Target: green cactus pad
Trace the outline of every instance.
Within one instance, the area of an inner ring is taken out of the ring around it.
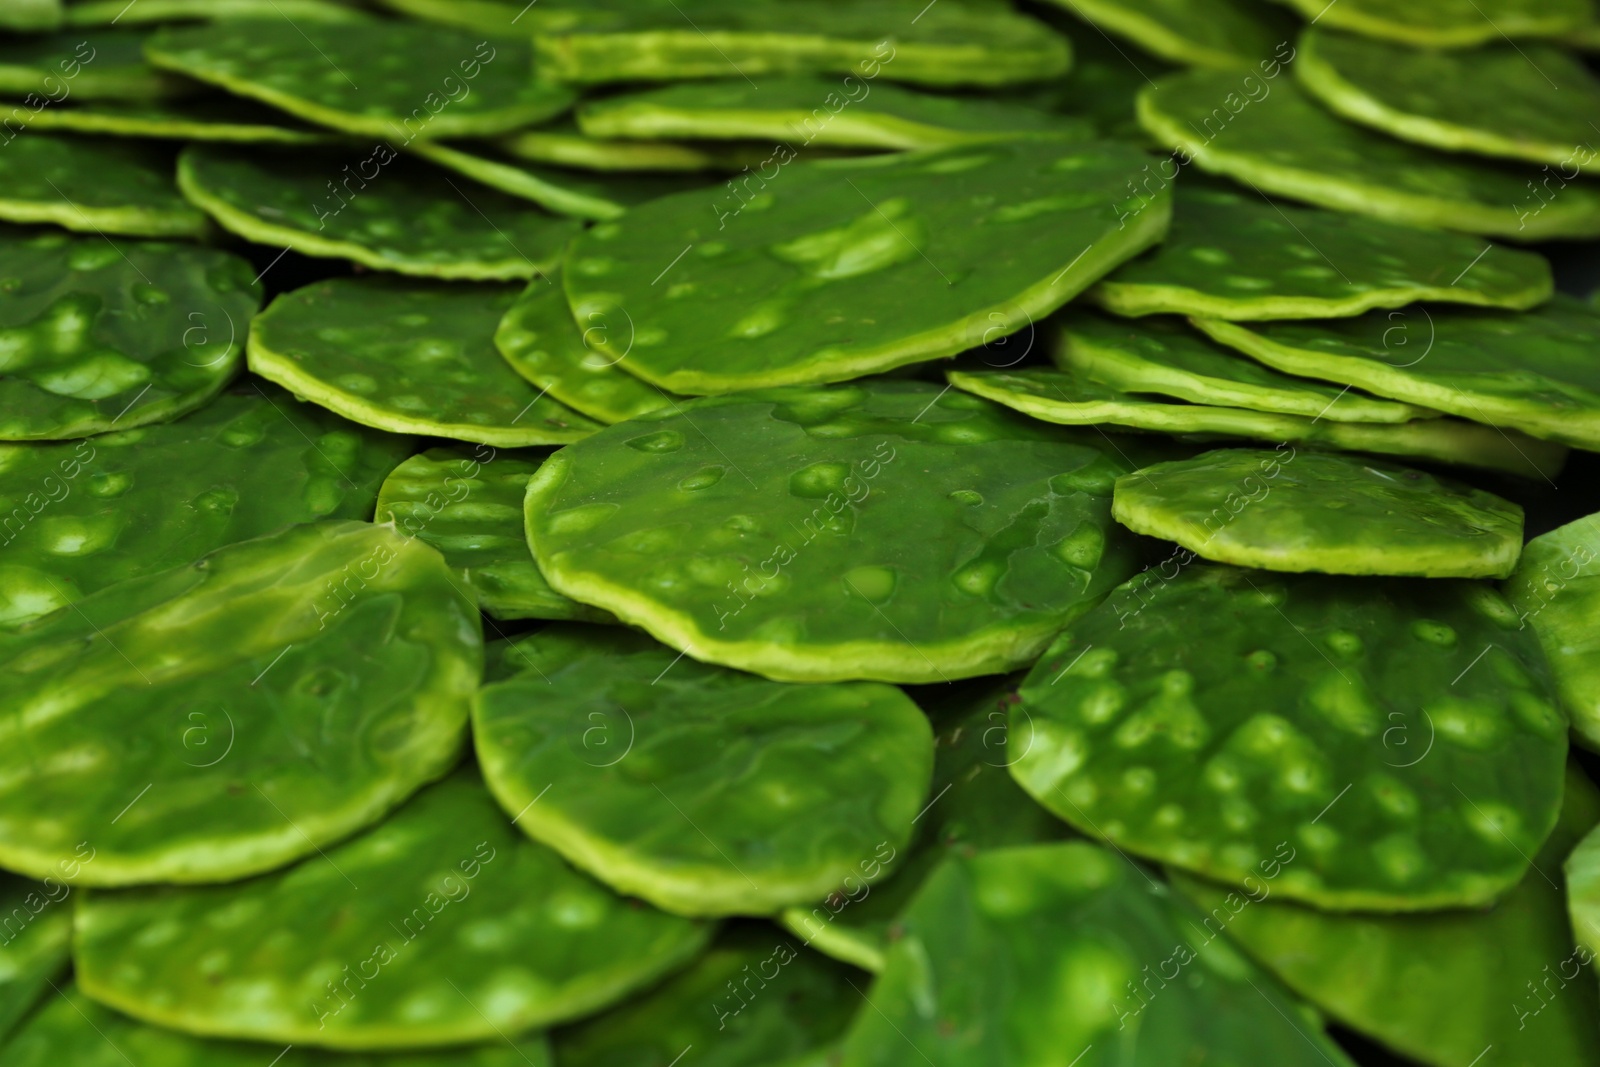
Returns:
[[[473,35],[409,23],[372,20],[347,23],[265,18],[220,20],[207,25],[161,30],[147,41],[144,52],[153,65],[259,101],[313,123],[360,136],[407,140],[503,133],[547,119],[568,109],[576,94],[534,77],[531,44],[513,37],[486,41]]]
[[[1415,51],[1410,47],[1312,28],[1301,40],[1302,54],[1295,69],[1302,87],[1335,114],[1405,140],[1449,151],[1459,151],[1549,165],[1569,172],[1556,175],[1563,185],[1583,170],[1598,170],[1593,116],[1600,113],[1600,82],[1581,60],[1554,46],[1531,43],[1460,52]]]
[[[554,398],[588,417],[607,424],[624,421],[676,402],[677,398],[621,370],[616,359],[591,350],[584,338],[597,338],[607,330],[605,315],[595,315],[582,325],[574,320],[558,271],[546,278],[533,280],[501,320],[494,339],[501,354],[516,372]]]
[[[1412,911],[1488,904],[1527,874],[1530,858],[1554,826],[1560,805],[1567,724],[1537,642],[1505,600],[1484,583],[1285,575],[1195,563],[1159,583],[1140,577],[1067,629],[1030,673],[1013,716],[1013,741],[1027,750],[1011,771],[1034,798],[1076,827],[1134,853],[1237,885],[1259,876],[1275,858],[1286,866],[1275,885],[1281,895],[1331,910]],[[1401,751],[1384,744],[1408,733],[1417,743]],[[1176,619],[1204,620],[1203,627],[1175,627]]]
[[[831,388],[794,388],[702,401],[639,417],[558,452],[530,482],[526,508],[530,544],[552,586],[570,597],[603,607],[695,658],[790,681],[875,680],[929,682],[1012,670],[1031,661],[1059,628],[1133,571],[1133,557],[1109,514],[1111,485],[1133,462],[1103,453],[1103,439],[1046,427],[964,394],[914,382],[878,381]]]
[[[579,0],[530,12],[522,24],[533,34],[541,68],[559,80],[580,84],[738,77],[756,80],[769,76],[806,73],[849,75],[938,86],[997,86],[1049,79],[1067,71],[1072,56],[1068,42],[1042,24],[1001,5],[942,4],[921,11],[899,0],[818,0],[799,5],[769,0],[706,0],[695,5],[691,19],[671,0]],[[387,0],[400,8],[438,7],[437,0]],[[518,5],[506,4],[500,8],[512,20]]]
[[[923,886],[900,921],[901,931],[844,1042],[840,1067],[899,1067],[924,1061],[946,1067],[1057,1063],[1082,1067],[1162,1067],[1179,1063],[1275,1064],[1284,1067],[1351,1067],[1351,1062],[1280,985],[1223,941],[1207,938],[1194,912],[1137,867],[1094,844],[1070,842],[951,856]]]
[[[1600,615],[1600,517],[1593,514],[1528,542],[1516,573],[1503,589],[1524,621],[1538,637],[1549,660],[1564,705],[1571,716],[1576,738],[1588,748],[1600,750],[1600,645],[1594,622]]]
[[[492,1045],[427,1052],[351,1054],[243,1042],[208,1040],[144,1024],[107,1009],[83,995],[75,985],[61,982],[61,988],[33,1014],[11,1044],[4,1047],[8,1067],[131,1067],[393,1067],[553,1067],[549,1046],[543,1034],[526,1035],[514,1040],[498,1040]]]
[[[61,233],[4,229],[0,237],[0,440],[62,440],[169,420],[207,403],[237,372],[243,360],[243,335],[262,298],[252,267],[241,258],[219,250],[164,243],[127,242],[113,245],[102,237],[70,237]]]
[[[65,972],[70,954],[72,919],[71,888],[55,877],[43,882],[33,882],[11,875],[0,875],[0,986],[0,1047],[4,1044],[25,1015],[38,1003],[45,990]]]
[[[1564,907],[1560,862],[1582,835],[1600,819],[1600,797],[1582,773],[1569,771],[1560,822],[1534,860],[1535,868],[1490,910],[1414,915],[1333,915],[1273,899],[1275,884],[1264,876],[1253,881],[1248,894],[1214,886],[1172,871],[1174,886],[1206,913],[1205,930],[1225,933],[1329,1017],[1431,1067],[1543,1067],[1554,1064],[1597,1067],[1600,1051],[1593,1037],[1600,1024],[1600,998],[1586,950],[1576,950]],[[1574,897],[1581,889],[1575,868],[1569,882]],[[1412,737],[1418,752],[1426,738]]]
[[[1328,28],[1346,30],[1369,37],[1391,40],[1421,48],[1468,48],[1484,44],[1497,44],[1510,37],[1562,37],[1589,24],[1595,15],[1587,0],[1405,0],[1404,4],[1385,0],[1341,0],[1333,5],[1324,0],[1284,0],[1308,18],[1325,24]]]
[[[229,231],[256,243],[289,247],[308,256],[347,259],[379,271],[456,280],[505,280],[533,278],[552,268],[580,226],[575,220],[555,218],[529,208],[525,201],[470,183],[461,183],[428,163],[400,159],[388,144],[347,149],[260,149],[250,152],[193,144],[182,152],[177,181],[185,196]]]
[[[278,297],[252,324],[247,358],[253,371],[353,421],[393,432],[426,434],[504,447],[561,444],[581,439],[601,427],[538,392],[512,371],[493,345],[493,331],[517,294],[508,286],[459,286],[371,277],[332,279]]]
[[[1295,20],[1269,7],[1246,0],[1049,0],[1105,32],[1114,34],[1161,58],[1180,65],[1245,70],[1261,64],[1262,70],[1279,67],[1286,54],[1294,56],[1290,43],[1298,32]]]
[[[66,879],[60,865],[84,847],[94,852],[70,880],[95,886],[230,880],[284,865],[375,821],[456,761],[482,659],[479,616],[436,551],[387,527],[328,521],[223,548],[197,562],[116,584],[0,638],[0,661],[9,684],[0,704],[0,728],[15,741],[0,751],[0,862],[14,871]]]
[[[1338,119],[1287,78],[1243,83],[1237,73],[1196,71],[1166,76],[1140,92],[1137,104],[1140,123],[1159,143],[1178,152],[1181,161],[1270,193],[1395,223],[1531,241],[1600,236],[1600,189],[1569,183],[1554,198],[1537,195],[1527,183],[1544,177],[1534,168],[1441,154]]]
[[[297,21],[351,22],[368,18],[360,10],[349,5],[348,0],[140,0],[131,6],[127,0],[70,0],[67,15],[67,24],[82,26],[109,24],[126,25],[233,18],[289,18]]]
[[[583,135],[572,122],[567,121],[506,136],[498,141],[499,148],[512,157],[531,163],[602,172],[643,172],[688,173],[722,170],[736,171],[746,166],[757,167],[774,154],[774,146],[717,143],[683,144],[660,141],[655,142],[602,140]]]
[[[1470,309],[1418,309],[1311,323],[1260,323],[1247,326],[1197,318],[1195,324],[1216,340],[1284,372],[1333,381],[1495,426],[1513,427],[1532,435],[1590,450],[1600,450],[1600,366],[1593,357],[1600,340],[1600,308],[1561,294],[1539,310],[1516,315]]]
[[[842,1034],[859,1005],[863,976],[800,947],[790,938],[766,925],[752,923],[730,926],[697,962],[650,993],[605,1014],[554,1033],[553,1042],[560,1067],[663,1067],[693,1046],[695,1067],[787,1067],[797,1057],[821,1051]]]
[[[475,771],[463,770],[422,792],[383,824],[287,869],[229,886],[163,887],[85,894],[75,916],[74,955],[79,983],[92,998],[145,1021],[204,1036],[245,1038],[353,1050],[409,1049],[492,1041],[601,1010],[691,960],[708,941],[711,928],[628,901],[569,868],[555,853],[524,838],[493,802]]]
[[[126,28],[67,31],[41,36],[15,37],[0,43],[0,97],[22,98],[30,107],[44,110],[68,100],[102,100],[126,102],[186,95],[194,91],[193,84],[153,68],[144,60],[143,47],[147,34]]]
[[[704,395],[764,386],[834,381],[951,355],[1030,325],[1160,238],[1169,222],[1170,192],[1160,191],[1131,225],[1118,223],[1127,182],[1143,166],[1144,154],[1126,144],[1029,141],[952,148],[933,152],[793,165],[765,189],[746,178],[748,199],[733,191],[684,193],[641,206],[622,219],[590,229],[574,245],[564,274],[568,297],[580,322],[598,316],[611,326],[593,340],[595,348],[641,378],[675,392]],[[1027,240],[1046,226],[1050,241]]]
[[[1159,247],[1122,267],[1090,291],[1089,298],[1118,315],[1186,314],[1238,321],[1345,317],[1422,300],[1525,310],[1547,301],[1554,289],[1549,264],[1535,253],[1494,246],[1465,235],[1403,227],[1360,216],[1273,204],[1258,195],[1188,178],[1178,189],[1171,233]]]
[[[257,386],[222,398],[177,421],[65,443],[0,445],[0,626],[13,627],[115,583],[190,562],[215,549],[299,523],[328,518],[365,520],[371,515],[382,477],[411,451],[410,439],[366,430],[293,399],[273,386]]]
[[[932,734],[920,709],[895,687],[869,682],[799,687],[702,664],[627,629],[557,626],[516,642],[526,671],[480,691],[472,718],[477,751],[490,789],[523,831],[620,891],[684,915],[764,915],[819,898],[872,862],[880,878],[891,870],[884,856],[905,849],[926,796],[932,767]]]
[[[1512,473],[1531,478],[1553,478],[1560,470],[1568,453],[1564,447],[1516,433],[1455,419],[1422,419],[1400,424],[1344,423],[1256,411],[1160,401],[1129,393],[1078,374],[1044,370],[949,372],[949,381],[959,389],[1009,407],[1045,422],[1074,426],[1112,425],[1159,433],[1301,443],[1321,448],[1410,458]]]
[[[14,0],[0,10],[0,28],[11,30],[40,31],[55,29],[61,25],[63,16],[61,0]]]
[[[1311,451],[1286,459],[1279,451],[1227,449],[1143,468],[1117,480],[1113,516],[1136,532],[1174,542],[1204,559],[1273,571],[1450,578],[1504,578],[1514,571],[1523,546],[1523,509],[1490,493],[1390,463]]]
[[[1435,414],[1426,409],[1369,396],[1277,372],[1212,341],[1172,319],[1153,318],[1135,324],[1087,312],[1065,312],[1059,319],[1061,330],[1052,357],[1061,370],[1128,392],[1173,397],[1197,404],[1239,408],[1348,423],[1403,423]]]
[[[475,182],[525,201],[531,201],[555,213],[586,219],[613,219],[623,214],[629,207],[691,188],[704,189],[706,183],[701,177],[678,175],[598,175],[572,170],[535,166],[499,155],[491,146],[477,146],[469,150],[433,142],[415,141],[409,151],[435,164],[460,174]]]
[[[919,149],[1030,136],[1052,136],[1086,140],[1094,135],[1089,122],[1007,101],[930,94],[889,84],[813,76],[764,78],[758,87],[739,79],[685,83],[612,95],[582,104],[575,113],[580,130],[589,137],[644,140],[743,140],[793,142],[797,148],[814,145],[863,148]]]
[[[481,609],[497,619],[541,618],[610,621],[610,615],[557,594],[550,588],[530,554],[524,532],[523,503],[527,483],[543,461],[541,453],[501,453],[486,445],[431,449],[400,464],[388,476],[377,499],[376,522],[393,522],[400,531],[434,546],[476,594]]]
[[[1585,800],[1590,801],[1586,826],[1589,830],[1567,856],[1563,867],[1568,893],[1567,905],[1575,938],[1589,956],[1581,962],[1591,962],[1595,953],[1600,950],[1600,831],[1595,830],[1594,824],[1600,817],[1600,805],[1588,780],[1583,778]],[[1586,1000],[1591,1003],[1597,1000],[1591,978]],[[1583,777],[1577,771],[1570,777]],[[1559,852],[1549,858],[1560,858]]]
[[[20,223],[51,223],[69,230],[106,234],[157,237],[194,237],[205,231],[206,217],[182,198],[174,182],[174,155],[166,146],[107,139],[26,131],[5,143],[0,154],[0,221]]]
[[[22,104],[8,110],[0,102],[0,127],[9,120],[12,126],[90,135],[235,143],[312,144],[332,140],[332,135],[307,127],[268,108],[237,98],[206,96],[144,103],[89,102],[78,106],[51,106],[35,111]]]
[[[873,972],[882,971],[893,924],[918,889],[947,854],[1056,840],[1071,834],[1069,827],[1027,797],[1005,769],[1013,757],[1008,748],[1008,717],[1018,677],[999,680],[985,679],[923,691],[920,695],[936,730],[932,798],[917,820],[917,838],[891,878],[876,886],[863,876],[870,868],[845,879],[826,899],[812,906],[785,909],[779,920],[808,946]]]

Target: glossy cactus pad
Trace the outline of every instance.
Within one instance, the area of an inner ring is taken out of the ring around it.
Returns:
[[[1587,748],[1600,748],[1600,647],[1593,622],[1600,613],[1600,515],[1590,515],[1529,541],[1516,572],[1506,584],[1505,592],[1524,623],[1537,635],[1544,648],[1564,704],[1572,718],[1575,735]]]
[[[109,242],[102,236],[71,237],[55,232],[0,229],[0,441],[73,439],[170,420],[208,402],[239,372],[251,317],[260,307],[261,289],[248,262],[223,251],[169,243]]]
[[[1523,509],[1490,493],[1388,462],[1312,451],[1227,449],[1140,469],[1117,480],[1113,516],[1136,532],[1172,541],[1208,560],[1275,571],[1452,578],[1504,578],[1516,568],[1523,544]]]
[[[576,319],[603,323],[591,344],[631,373],[675,393],[709,394],[765,386],[834,381],[947,356],[1028,326],[1161,237],[1169,222],[1170,198],[1160,193],[1128,225],[1120,221],[1128,183],[1145,161],[1132,145],[1027,140],[865,160],[795,163],[770,183],[755,175],[712,197],[703,191],[662,198],[587,232],[575,244],[563,273]],[[1023,239],[1048,226],[1049,241]]]
[[[698,662],[631,631],[556,626],[519,641],[509,663],[526,665],[521,674],[483,689],[473,711],[477,750],[490,788],[523,830],[619,890],[687,915],[771,914],[788,905],[818,899],[870,865],[870,882],[886,877],[908,842],[931,779],[932,737],[925,717],[903,692],[878,682],[803,686],[768,680]]]
[[[426,434],[503,447],[558,444],[581,439],[600,426],[554,401],[513,373],[493,345],[493,331],[516,294],[507,286],[456,286],[370,277],[362,279],[335,279],[282,295],[252,325],[248,359],[253,371],[354,421],[393,432]]]
[[[463,770],[423,791],[382,825],[292,867],[239,884],[208,887],[160,887],[86,894],[75,922],[75,958],[80,982],[95,998],[146,1021],[205,1036],[229,1036],[351,1050],[405,1049],[509,1039],[532,1029],[597,1011],[692,959],[708,941],[710,928],[626,900],[568,867],[555,853],[522,837],[492,801],[475,772]],[[152,930],[169,932],[165,941],[138,934]]]
[[[570,600],[551,589],[529,551],[523,525],[523,502],[528,481],[547,457],[539,452],[501,451],[485,445],[429,449],[404,461],[390,471],[377,498],[375,522],[392,522],[401,533],[433,545],[475,594],[482,610],[498,619],[534,618],[609,621],[608,613]]]
[[[229,546],[196,562],[117,584],[14,631],[0,633],[0,662],[9,681],[0,703],[0,727],[17,740],[0,755],[0,857],[9,869],[89,885],[227,881],[280,866],[380,819],[417,788],[448,770],[461,752],[471,694],[482,668],[479,616],[437,552],[388,528],[353,522],[324,522]]]
[[[1412,911],[1486,904],[1517,883],[1557,819],[1568,728],[1538,645],[1509,604],[1487,585],[1457,581],[1291,576],[1193,562],[1170,578],[1143,576],[1067,629],[1029,675],[1012,716],[1012,742],[1026,751],[1011,770],[1034,798],[1083,831],[1130,852],[1240,886],[1281,865],[1274,887],[1282,896],[1327,909]]]
[[[1342,317],[1424,301],[1527,309],[1547,301],[1553,288],[1549,264],[1537,253],[1504,248],[1466,235],[1401,226],[1371,218],[1275,203],[1249,189],[1234,189],[1186,176],[1178,187],[1171,232],[1161,245],[1117,270],[1088,294],[1102,307],[1119,315],[1184,314],[1238,321]],[[1174,162],[1155,163],[1142,179],[1152,186],[1167,181]]]
[[[854,678],[931,682],[1014,669],[1030,661],[1059,627],[1132,572],[1132,554],[1109,515],[1111,485],[1133,465],[1109,451],[1102,438],[1046,427],[974,397],[917,382],[877,382],[759,392],[677,406],[610,428],[553,456],[530,483],[526,507],[530,542],[551,585],[574,599],[599,605],[694,657],[785,680],[820,681]]]
[[[369,519],[382,477],[411,450],[409,438],[373,432],[294,399],[272,386],[246,386],[177,421],[53,444],[0,444],[0,626],[14,626],[112,584],[190,562],[215,549],[292,525],[326,518]]]
[[[1559,296],[1542,309],[1517,315],[1471,309],[1419,308],[1316,323],[1259,323],[1248,326],[1203,319],[1195,323],[1213,338],[1279,370],[1341,383],[1494,426],[1513,427],[1535,436],[1590,449],[1600,448],[1600,366],[1591,356],[1600,340],[1600,309],[1568,296]]]

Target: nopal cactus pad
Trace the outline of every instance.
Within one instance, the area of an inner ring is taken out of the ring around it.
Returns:
[[[79,861],[70,881],[96,885],[226,881],[278,867],[376,821],[458,759],[483,658],[479,616],[436,551],[386,527],[337,521],[300,526],[221,549],[196,562],[116,584],[17,630],[0,634],[0,662],[10,682],[0,704],[0,728],[17,740],[0,759],[0,855],[8,869],[65,879],[62,864]]]
[[[694,402],[611,427],[554,455],[530,483],[526,507],[530,543],[553,587],[575,599],[601,606],[691,656],[784,680],[938,681],[1015,669],[1034,658],[1055,632],[1132,571],[1132,547],[1118,538],[1108,510],[1111,484],[1133,464],[1103,451],[1104,441],[1041,425],[981,400],[921,383],[880,381],[837,387],[790,388]]]
[[[568,867],[555,853],[522,837],[491,799],[474,770],[461,770],[417,795],[383,824],[290,868],[237,884],[205,887],[158,887],[86,894],[76,914],[74,937],[78,979],[89,996],[140,1019],[192,1033],[355,1050],[410,1049],[502,1039],[602,1009],[692,959],[709,941],[710,928],[626,900]],[[168,940],[141,935],[165,930]]]
[[[1523,509],[1495,495],[1410,468],[1370,459],[1313,452],[1226,449],[1140,469],[1117,480],[1113,516],[1138,533],[1173,541],[1205,559],[1273,571],[1459,578],[1504,578],[1515,569],[1523,544]]]
[[[1541,653],[1509,604],[1487,585],[1469,582],[1289,576],[1192,562],[1170,579],[1141,576],[1066,630],[1030,674],[1012,717],[1012,743],[1027,747],[1012,773],[1038,801],[1083,831],[1133,853],[1240,886],[1278,864],[1277,893],[1324,909],[1414,911],[1487,904],[1522,879],[1559,813],[1568,729]]]
[[[574,243],[563,277],[576,319],[606,324],[591,344],[626,370],[674,393],[712,394],[764,386],[835,381],[947,356],[1018,330],[1053,311],[1109,271],[1161,239],[1169,221],[1170,195],[1158,192],[1131,223],[1121,221],[1128,180],[1145,164],[1141,153],[1127,144],[1043,140],[989,144],[870,159],[797,163],[770,183],[757,174],[713,195],[703,190],[662,198],[588,231]],[[1039,227],[1049,227],[1050,241],[1026,240]]]
[[[765,914],[823,896],[875,858],[878,877],[888,876],[894,856],[904,850],[927,794],[932,762],[932,737],[924,714],[900,690],[873,681],[804,686],[772,681],[697,662],[630,630],[571,626],[548,628],[521,640],[509,662],[526,665],[521,674],[482,689],[473,708],[477,750],[490,788],[523,830],[608,884],[673,912],[692,915]]]

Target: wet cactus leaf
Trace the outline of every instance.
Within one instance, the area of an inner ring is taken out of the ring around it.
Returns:
[[[849,878],[882,879],[908,843],[918,811],[924,805],[932,766],[932,736],[923,713],[898,689],[870,681],[801,687],[702,664],[639,634],[618,628],[550,627],[518,641],[506,661],[524,666],[520,674],[484,688],[475,702],[473,733],[488,785],[522,830],[618,890],[682,915],[762,915],[820,897]]]
[[[1140,469],[1118,479],[1112,514],[1133,531],[1174,542],[1204,559],[1273,571],[1445,578],[1504,578],[1514,571],[1523,546],[1523,509],[1490,493],[1391,463],[1315,452],[1227,449]]]
[[[420,433],[501,447],[557,444],[582,439],[600,426],[538,392],[512,371],[493,345],[494,329],[515,298],[515,290],[505,286],[450,286],[433,283],[370,277],[332,280],[282,295],[252,324],[247,361],[253,371],[353,421],[396,433]]]
[[[126,242],[111,246],[103,236],[75,238],[55,232],[7,229],[0,234],[0,432],[0,441],[64,440],[171,420],[208,402],[235,376],[242,362],[245,332],[261,301],[261,289],[248,262],[223,251],[165,243]]]
[[[522,837],[492,801],[475,772],[464,769],[419,794],[380,826],[287,869],[230,886],[164,887],[87,894],[75,917],[74,950],[79,982],[90,997],[146,1021],[203,1036],[237,1037],[350,1050],[415,1049],[505,1039],[604,1008],[691,960],[709,940],[711,928],[627,901],[568,867],[555,853]]]
[[[15,626],[113,584],[192,561],[217,548],[277,531],[284,526],[329,518],[369,519],[384,474],[411,451],[411,439],[371,431],[294,400],[273,386],[246,386],[177,421],[55,444],[0,444],[0,626]]]
[[[921,383],[880,381],[828,388],[793,388],[698,401],[620,423],[554,455],[529,484],[526,516],[532,549],[552,587],[576,600],[601,606],[694,658],[790,681],[875,680],[930,682],[1012,670],[1031,661],[1056,631],[1133,571],[1132,547],[1118,537],[1109,510],[1111,484],[1134,463],[1105,450],[1104,439],[1046,427],[978,399]]]
[[[524,532],[523,505],[527,483],[546,457],[539,453],[504,452],[482,445],[475,447],[434,448],[405,460],[389,473],[377,498],[376,522],[392,522],[401,533],[418,538],[438,549],[462,580],[473,589],[482,610],[498,619],[532,618],[613,621],[608,613],[570,600],[551,589],[531,555]]]
[[[1160,238],[1169,223],[1170,194],[1160,192],[1130,222],[1119,206],[1145,158],[1129,144],[1043,140],[979,145],[869,159],[794,164],[769,183],[756,174],[711,197],[703,190],[659,199],[588,231],[575,242],[564,269],[564,285],[577,321],[600,323],[590,345],[624,370],[669,391],[699,395],[766,386],[829,382],[948,356],[1024,329]],[[1047,243],[1022,240],[1030,231],[1047,226],[1053,236]],[[907,292],[937,293],[934,299],[906,300]]]
[[[1012,720],[1012,742],[1026,749],[1011,771],[1036,800],[1076,827],[1128,852],[1246,888],[1269,875],[1278,895],[1329,910],[1415,911],[1488,905],[1522,879],[1560,811],[1567,725],[1540,649],[1511,606],[1486,583],[1283,575],[1196,563],[1176,554],[1067,628],[1025,681]],[[1206,619],[1203,636],[1177,621]]]
[[[227,881],[282,866],[374,822],[453,764],[462,750],[470,696],[482,672],[480,617],[437,552],[388,528],[353,522],[324,522],[223,548],[196,563],[119,583],[0,637],[0,666],[9,682],[0,702],[0,728],[16,740],[0,754],[0,860],[11,870],[88,885]]]

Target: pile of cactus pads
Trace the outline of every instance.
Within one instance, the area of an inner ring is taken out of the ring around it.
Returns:
[[[1600,1067],[1600,299],[1600,11],[1577,0],[0,0],[0,1067]]]

